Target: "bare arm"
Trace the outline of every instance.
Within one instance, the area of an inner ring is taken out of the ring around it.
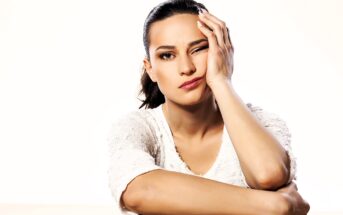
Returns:
[[[141,214],[177,215],[196,214],[210,215],[243,214],[252,214],[256,215],[261,214],[265,215],[272,214],[280,214],[287,209],[287,205],[280,195],[275,192],[243,188],[200,177],[164,170],[154,170],[136,177],[128,186],[122,196],[122,204],[131,211]]]
[[[288,180],[290,172],[290,161],[287,155],[287,153],[272,134],[257,120],[235,92],[230,81],[218,81],[215,85],[211,86],[212,91],[214,94],[221,112],[226,127],[238,156],[243,172],[250,187],[258,189],[276,189],[286,184]]]
[[[290,162],[286,152],[277,140],[253,115],[235,92],[231,83],[231,77],[233,70],[233,49],[227,28],[224,22],[208,12],[204,12],[199,15],[200,21],[206,25],[198,23],[199,28],[208,39],[209,45],[206,76],[206,80],[214,95],[222,115],[226,127],[231,140],[237,153],[243,172],[250,187],[260,189],[275,189],[285,185],[288,181],[290,173]]]

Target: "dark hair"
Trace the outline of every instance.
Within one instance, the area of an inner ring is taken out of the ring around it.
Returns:
[[[177,14],[189,13],[190,14],[199,14],[199,10],[202,9],[207,10],[204,5],[193,0],[169,0],[164,2],[163,2],[153,8],[148,15],[146,19],[144,24],[143,35],[143,41],[147,59],[150,60],[149,50],[150,40],[149,36],[150,28],[153,23],[167,18]],[[139,94],[145,94],[145,99],[140,101],[143,102],[139,108],[145,107],[146,108],[154,108],[165,102],[165,99],[157,84],[151,80],[143,66],[143,73],[141,79],[141,89]]]

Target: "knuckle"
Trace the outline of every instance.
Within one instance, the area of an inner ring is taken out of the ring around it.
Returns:
[[[221,30],[221,26],[219,24],[215,23],[211,24],[213,25],[213,29],[219,30],[220,28]]]
[[[212,31],[209,32],[209,37],[215,37],[215,33]]]
[[[223,51],[222,52],[221,48],[216,48],[215,50],[215,54],[218,55],[222,55]]]
[[[222,27],[221,26],[216,24],[214,27],[217,31],[222,31]]]

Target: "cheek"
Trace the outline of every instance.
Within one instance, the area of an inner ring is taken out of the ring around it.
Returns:
[[[164,62],[160,61],[155,63],[155,73],[158,80],[158,82],[160,82],[164,84],[168,82],[172,82],[172,79],[176,77],[177,73],[177,66],[175,62]]]
[[[172,88],[173,84],[173,79],[175,78],[175,74],[174,76],[172,72],[176,70],[173,70],[172,66],[160,65],[156,70],[155,72],[158,84],[159,87],[163,94],[166,90],[167,92],[169,88]]]
[[[156,72],[157,80],[158,81],[160,85],[165,85],[167,82],[169,77],[168,76],[168,72],[166,71],[158,71]]]
[[[206,53],[202,53],[198,55],[193,58],[193,61],[198,71],[199,69],[202,73],[203,70],[206,70],[207,66],[207,55],[208,57],[207,51]]]

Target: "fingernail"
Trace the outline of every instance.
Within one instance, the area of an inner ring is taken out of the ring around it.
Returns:
[[[202,8],[201,8],[199,8],[199,14],[203,14],[208,12],[204,9]]]
[[[198,27],[202,27],[203,26],[200,21],[197,21],[197,23]]]

